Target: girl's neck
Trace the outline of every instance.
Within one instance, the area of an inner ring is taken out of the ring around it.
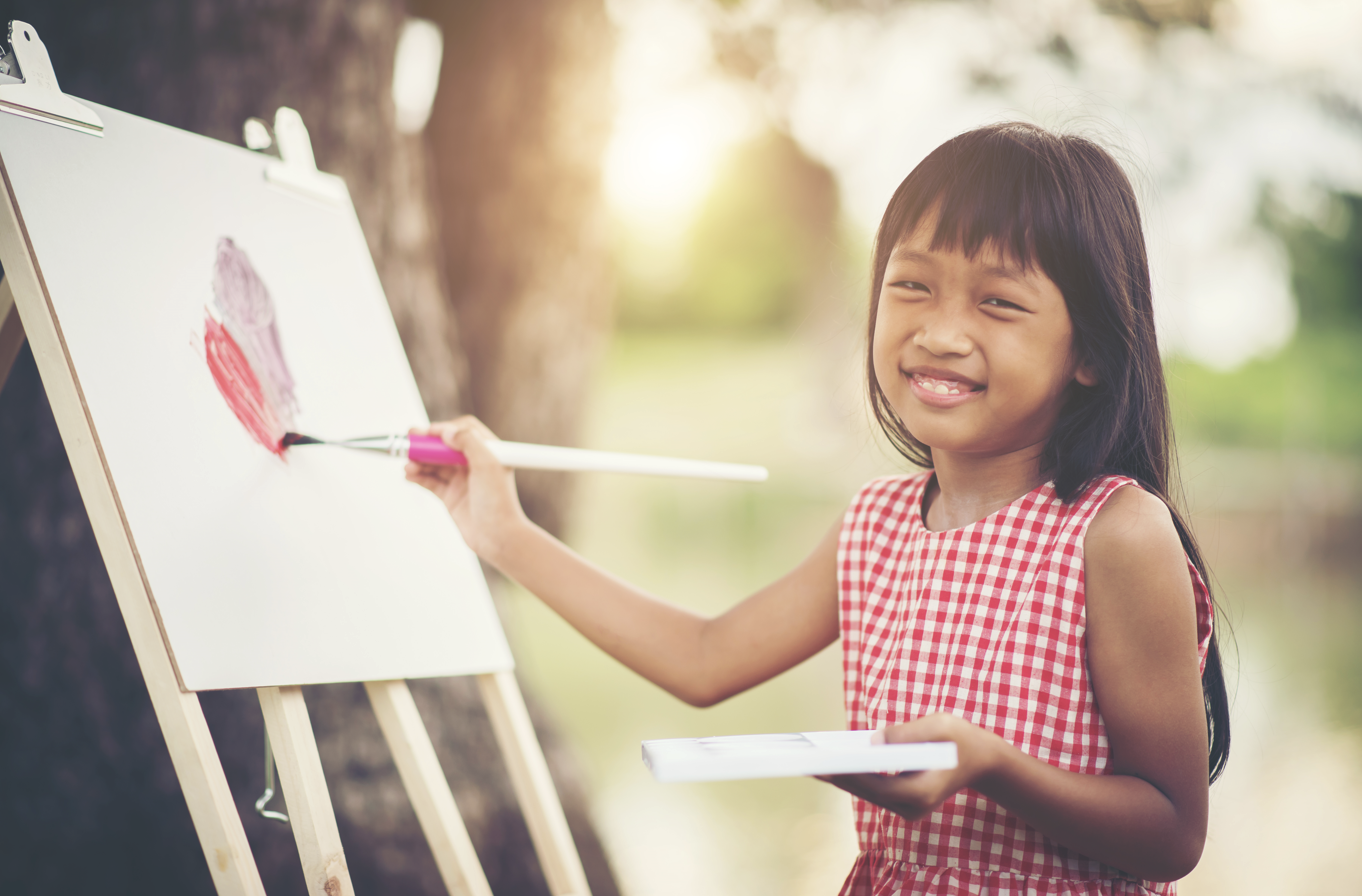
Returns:
[[[929,530],[936,531],[958,528],[980,520],[1033,490],[1045,481],[1040,465],[1040,455],[1043,447],[1041,443],[1005,455],[984,457],[950,452],[933,451],[935,484],[924,497],[924,523]]]

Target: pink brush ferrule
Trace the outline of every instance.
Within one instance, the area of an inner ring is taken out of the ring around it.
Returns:
[[[410,435],[408,439],[407,457],[411,461],[424,464],[452,466],[467,466],[467,459],[465,454],[447,446],[439,436]]]

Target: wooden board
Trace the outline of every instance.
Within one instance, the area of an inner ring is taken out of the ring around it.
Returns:
[[[32,261],[37,278],[15,282],[15,299],[22,317],[50,315],[70,369],[182,688],[269,687],[331,681],[385,680],[506,670],[513,664],[478,565],[437,500],[402,479],[400,461],[327,448],[294,449],[281,459],[253,440],[221,395],[205,359],[204,333],[215,302],[214,273],[224,237],[242,252],[273,300],[275,330],[294,383],[296,429],[327,438],[401,431],[426,418],[352,206],[312,200],[266,182],[264,156],[91,104],[106,124],[103,139],[0,113],[0,161],[22,238],[6,242],[5,269]]]

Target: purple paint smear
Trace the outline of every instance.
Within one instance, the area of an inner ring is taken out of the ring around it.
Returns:
[[[238,348],[258,384],[266,418],[273,444],[265,446],[278,452],[278,442],[286,431],[294,430],[294,418],[298,405],[294,392],[295,384],[284,358],[275,318],[275,309],[268,290],[243,251],[229,237],[219,239],[212,283],[215,299],[214,303],[224,329]],[[234,400],[228,389],[214,367],[214,375],[224,396],[247,428],[255,432],[237,407],[242,403]]]

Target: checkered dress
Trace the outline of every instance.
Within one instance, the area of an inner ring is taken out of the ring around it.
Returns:
[[[841,631],[849,728],[879,728],[938,712],[951,712],[1001,736],[1025,752],[1063,769],[1089,774],[1104,774],[1110,752],[1086,670],[1083,550],[1085,530],[1108,498],[1132,479],[1112,475],[1096,480],[1070,504],[1061,502],[1047,483],[976,523],[940,533],[924,528],[920,501],[932,474],[876,479],[863,488],[849,508],[841,531],[838,555]],[[990,800],[967,788],[923,820],[912,822],[857,798],[853,801],[861,853],[842,891],[843,896],[887,896],[898,893],[987,894],[1173,894],[1176,885],[1144,882],[1060,846]],[[1192,567],[1203,666],[1211,628],[1210,594]]]

